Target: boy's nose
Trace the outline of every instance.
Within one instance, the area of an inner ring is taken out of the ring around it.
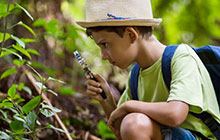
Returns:
[[[106,52],[105,51],[101,51],[101,56],[103,60],[107,60],[108,58],[108,56]]]

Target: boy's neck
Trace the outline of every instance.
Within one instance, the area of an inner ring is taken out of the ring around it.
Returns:
[[[166,46],[161,43],[160,43],[154,35],[153,35],[148,38],[149,39],[140,38],[138,45],[138,54],[136,58],[136,62],[139,64],[142,69],[145,69],[153,65],[163,54],[165,47]]]

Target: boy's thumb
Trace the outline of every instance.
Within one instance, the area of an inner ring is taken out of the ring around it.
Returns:
[[[98,82],[105,82],[104,78],[100,75],[95,73],[93,73],[93,75]]]

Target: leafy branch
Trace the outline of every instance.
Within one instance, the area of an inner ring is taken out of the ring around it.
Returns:
[[[0,55],[2,50],[2,49],[4,46],[5,39],[7,27],[8,21],[6,17],[6,15],[3,19],[4,23],[4,31],[3,38],[0,50]],[[11,0],[8,0],[7,12],[9,12],[9,9]]]

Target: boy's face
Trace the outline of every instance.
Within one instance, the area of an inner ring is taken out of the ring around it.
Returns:
[[[128,67],[129,65],[135,61],[136,53],[137,52],[134,43],[131,38],[131,35],[127,27],[122,38],[117,34],[113,32],[110,32],[103,30],[97,32],[93,32],[92,35],[93,38],[97,45],[100,47],[101,51],[102,59],[104,60],[108,60],[110,63],[123,69]]]

